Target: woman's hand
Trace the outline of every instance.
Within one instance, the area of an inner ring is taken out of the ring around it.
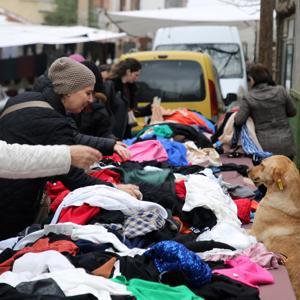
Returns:
[[[87,146],[79,145],[71,145],[73,146],[69,146],[71,158],[71,165],[80,168],[85,169],[89,169],[90,166],[96,162],[99,162],[102,158],[103,157],[101,152],[93,148]]]
[[[124,160],[126,160],[130,158],[131,157],[131,153],[130,152],[127,148],[127,145],[121,142],[117,141],[113,149],[114,149],[114,153],[115,152]]]
[[[138,186],[131,184],[115,184],[115,187],[118,189],[128,193],[129,194],[139,200],[143,199],[142,198],[142,193],[140,191]]]

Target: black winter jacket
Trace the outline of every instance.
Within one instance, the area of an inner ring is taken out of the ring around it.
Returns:
[[[48,102],[54,109],[37,107],[27,108],[10,113],[0,119],[0,139],[10,143],[16,143],[34,145],[75,144],[73,130],[65,115],[65,111],[58,95],[55,94],[51,88],[47,87],[39,92],[26,92],[8,100],[6,107],[19,103],[37,100]],[[42,192],[46,178],[38,178],[36,179],[16,180],[0,179],[0,240],[15,235],[20,231],[33,222],[38,209]],[[71,190],[85,186],[99,184],[110,184],[89,176],[80,169],[72,167],[67,175],[59,176],[55,179],[61,180],[65,186]]]
[[[111,121],[113,125],[113,133],[117,138],[122,139],[127,138],[131,136],[130,132],[130,128],[128,124],[128,111],[136,106],[134,102],[134,94],[136,89],[135,84],[123,84],[120,79],[110,79],[105,81],[104,86],[105,84],[105,91],[108,101],[109,107],[112,113],[112,117]]]

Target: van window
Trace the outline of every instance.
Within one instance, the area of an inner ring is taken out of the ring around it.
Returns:
[[[203,72],[200,64],[194,61],[182,60],[153,60],[149,61],[141,61],[142,69],[137,84],[136,102],[151,102],[155,96],[161,97],[163,102],[172,102],[176,101],[180,102],[189,101],[200,101],[205,99],[205,85],[203,77]]]
[[[219,43],[203,44],[183,44],[161,45],[157,46],[155,50],[167,50],[190,51],[200,51],[208,53],[211,57],[217,69],[220,78],[243,78],[243,71],[241,55],[240,48],[238,44]]]

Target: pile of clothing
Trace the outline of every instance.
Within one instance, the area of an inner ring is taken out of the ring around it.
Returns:
[[[147,126],[132,139],[125,141],[133,154],[128,162],[115,155],[107,157],[93,168],[91,175],[111,183],[130,183],[138,185],[143,196],[140,201],[125,192],[110,186],[101,185],[89,186],[70,191],[60,182],[47,183],[47,195],[51,201],[49,216],[45,224],[34,224],[15,237],[0,242],[0,299],[8,299],[177,299],[259,299],[259,285],[273,283],[274,279],[267,269],[279,267],[280,258],[266,249],[244,230],[241,225],[250,221],[250,215],[255,203],[255,192],[250,187],[227,184],[219,175],[221,171],[236,170],[245,174],[245,166],[222,164],[220,157],[210,142],[210,136],[214,133],[211,126],[206,126],[201,116],[202,123],[189,125],[167,121]]]

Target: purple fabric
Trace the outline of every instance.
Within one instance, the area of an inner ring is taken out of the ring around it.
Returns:
[[[86,60],[85,59],[81,54],[73,54],[68,57],[78,62],[82,62]]]
[[[256,243],[256,244],[244,250],[243,250],[242,254],[250,257],[251,260],[256,263],[263,267],[268,268],[278,268],[279,264],[282,260],[281,256],[272,252],[268,251],[264,244],[260,243]]]
[[[144,141],[136,143],[128,147],[131,153],[131,157],[130,160],[140,162],[154,160],[160,161],[164,161],[168,160],[168,155],[166,151],[160,142],[156,140],[151,140],[147,141]]]

